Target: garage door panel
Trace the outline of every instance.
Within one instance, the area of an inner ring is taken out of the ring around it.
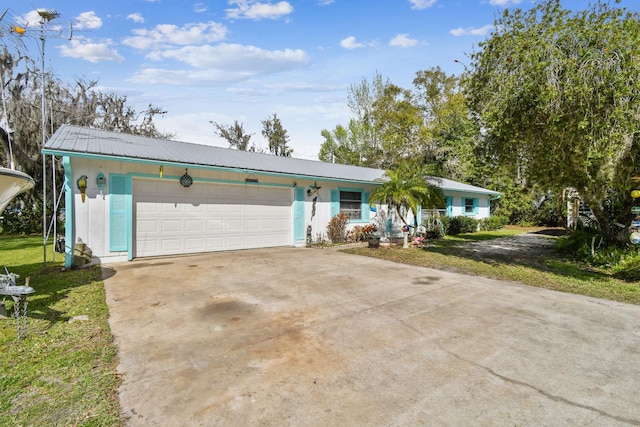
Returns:
[[[153,220],[142,220],[137,223],[138,232],[143,233],[157,233],[158,231],[158,225],[157,221]]]
[[[185,241],[185,248],[187,252],[195,251],[200,252],[202,252],[206,250],[206,246],[204,244],[205,241],[204,238],[186,238]]]
[[[135,235],[134,257],[165,255],[211,251],[242,249],[290,245],[292,221],[291,216],[292,194],[290,189],[240,186],[198,183],[186,190],[168,181],[135,179],[134,183]]]
[[[206,221],[207,227],[206,231],[209,232],[219,232],[224,229],[224,220],[220,219],[209,219],[207,220]]]
[[[161,220],[161,230],[163,233],[180,232],[182,229],[182,221],[181,221],[177,219],[170,219],[168,220]]]
[[[182,239],[175,237],[177,238],[168,238],[166,237],[162,239],[161,244],[161,250],[164,252],[175,253],[173,254],[178,253],[182,249],[181,245]]]

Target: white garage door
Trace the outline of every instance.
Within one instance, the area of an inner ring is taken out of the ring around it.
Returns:
[[[135,257],[141,257],[280,246],[291,245],[292,239],[292,201],[291,190],[255,185],[232,185],[210,184],[198,182],[185,189],[177,181],[136,179],[133,184],[135,239]]]

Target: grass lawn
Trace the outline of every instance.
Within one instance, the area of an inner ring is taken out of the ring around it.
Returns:
[[[118,388],[120,380],[116,373],[117,352],[108,323],[108,314],[100,266],[78,270],[62,271],[63,254],[56,254],[56,263],[51,262],[52,252],[47,255],[48,260],[46,269],[43,264],[42,237],[10,237],[0,235],[0,268],[7,267],[10,272],[21,275],[16,284],[23,285],[25,277],[30,277],[29,285],[37,291],[28,297],[28,338],[18,342],[15,320],[11,317],[0,319],[0,426],[118,426],[123,424],[119,414]],[[7,296],[5,303],[8,315],[13,314],[13,300]]]
[[[457,236],[448,236],[444,239],[435,241],[432,247],[403,249],[400,245],[387,248],[371,249],[364,247],[345,249],[346,252],[388,260],[396,262],[510,281],[515,281],[530,285],[571,293],[635,304],[640,304],[640,284],[636,282],[628,282],[617,279],[605,270],[598,269],[561,257],[557,252],[544,257],[534,256],[529,258],[493,255],[480,255],[461,250],[467,243],[493,239],[510,235],[524,233],[530,229],[509,227],[499,231],[464,234]]]

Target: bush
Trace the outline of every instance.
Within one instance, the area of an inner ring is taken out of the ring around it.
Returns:
[[[577,230],[558,240],[558,250],[569,255],[578,261],[584,262],[612,273],[614,277],[624,280],[634,282],[640,281],[640,253],[639,248],[627,245],[623,247],[607,244],[605,239],[599,233],[589,230]]]
[[[347,242],[355,242],[366,241],[370,236],[374,235],[377,231],[377,227],[373,224],[368,224],[363,226],[357,225],[352,228],[347,234]]]
[[[478,227],[478,220],[470,217],[464,216],[457,216],[455,217],[448,217],[446,222],[443,221],[445,225],[446,233],[450,235],[455,235],[465,233],[472,233],[477,231]]]
[[[488,218],[481,220],[480,225],[481,230],[488,231],[492,231],[501,229],[505,227],[509,222],[509,218],[505,216],[501,216],[497,215],[498,216],[492,216]]]
[[[12,234],[20,234],[29,235],[35,233],[42,232],[42,202],[37,200],[29,207],[22,201],[18,197],[8,205],[3,213],[3,219],[1,223],[2,228],[2,232]],[[47,218],[51,218],[49,211]]]
[[[327,227],[327,236],[332,243],[346,242],[347,238],[347,226],[349,219],[347,215],[343,213],[340,213],[332,218],[329,223]]]

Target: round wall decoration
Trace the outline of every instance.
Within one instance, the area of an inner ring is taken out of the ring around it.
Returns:
[[[193,181],[192,177],[188,175],[188,169],[185,169],[185,173],[180,179],[180,184],[184,187],[188,187],[192,185]]]

